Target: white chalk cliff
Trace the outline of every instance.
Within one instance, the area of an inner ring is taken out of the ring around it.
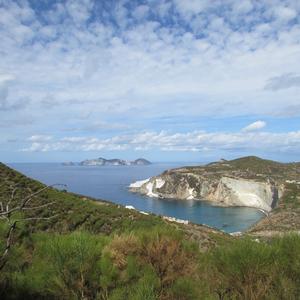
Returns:
[[[275,206],[283,191],[281,187],[274,182],[267,179],[258,181],[253,179],[237,178],[226,176],[207,177],[190,173],[184,173],[176,172],[166,172],[159,176],[157,176],[141,181],[136,182],[130,185],[130,191],[136,192],[153,197],[188,200],[193,199],[211,201],[213,204],[223,206],[241,206],[254,207],[265,211],[269,211]]]

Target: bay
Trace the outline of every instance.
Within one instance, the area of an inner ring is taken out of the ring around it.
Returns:
[[[192,200],[160,199],[152,198],[129,192],[128,188],[129,184],[135,181],[145,179],[159,174],[165,170],[186,165],[186,163],[156,163],[144,166],[64,166],[59,163],[14,163],[9,166],[32,178],[47,184],[61,183],[67,185],[67,190],[76,193],[110,201],[124,206],[129,205],[134,206],[137,210],[154,213],[160,215],[168,216],[190,221],[199,224],[206,224],[230,233],[245,230],[258,221],[263,217],[263,213],[254,208],[242,207],[220,207],[214,206],[207,202]]]

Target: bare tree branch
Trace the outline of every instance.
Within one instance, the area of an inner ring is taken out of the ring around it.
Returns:
[[[6,244],[5,248],[0,256],[0,270],[3,269],[7,261],[7,257],[9,253],[12,243],[13,233],[17,227],[17,223],[21,221],[40,220],[49,220],[54,218],[58,216],[58,215],[47,217],[25,217],[21,219],[13,219],[14,212],[18,212],[34,210],[42,208],[47,207],[54,204],[56,202],[51,202],[36,206],[28,206],[31,200],[36,196],[40,194],[44,191],[48,189],[52,188],[56,186],[60,186],[67,187],[63,184],[54,184],[52,185],[46,186],[42,188],[35,192],[32,192],[30,188],[29,189],[30,194],[22,199],[22,196],[18,204],[15,203],[15,197],[18,190],[18,185],[12,187],[12,191],[9,199],[5,205],[3,205],[3,202],[0,202],[0,219],[5,220],[9,224],[9,228],[6,237]]]
[[[25,198],[24,199],[21,205],[21,208],[24,208],[27,203],[32,200],[32,198],[36,196],[44,191],[56,186],[62,186],[66,187],[66,185],[64,184],[51,184],[53,185],[46,186],[43,188],[34,193],[33,193],[27,197]]]
[[[15,192],[17,191],[18,187],[15,187],[12,192],[11,195],[10,199],[8,203],[9,206],[12,200],[13,200],[15,196]]]
[[[17,222],[22,221],[37,220],[49,220],[59,216],[59,214],[54,215],[49,217],[31,217],[22,219],[16,220]]]
[[[30,195],[24,198],[19,206],[17,206],[11,209],[10,210],[8,206],[7,208],[8,209],[0,213],[0,217],[3,215],[9,215],[14,212],[19,210],[23,210],[24,208],[33,198],[34,197],[46,190],[51,188],[55,186],[67,186],[63,184],[54,184],[45,187]]]
[[[49,206],[53,204],[55,204],[55,202],[49,202],[51,203],[47,203],[39,206],[31,207],[24,207],[23,210],[31,210],[43,208]]]
[[[4,267],[7,261],[6,258],[9,252],[11,246],[12,240],[13,231],[14,231],[16,227],[17,221],[14,221],[11,225],[8,232],[6,239],[6,246],[2,255],[1,254],[0,263],[0,270]]]

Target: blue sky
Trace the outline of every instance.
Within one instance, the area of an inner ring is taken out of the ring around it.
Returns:
[[[286,161],[300,160],[300,2],[292,0],[239,0],[197,0],[100,1],[84,0],[54,1],[38,0],[0,1],[0,160],[6,162],[35,162],[79,160],[101,156],[133,159],[142,156],[154,161],[207,161],[222,158],[231,158],[250,154]]]

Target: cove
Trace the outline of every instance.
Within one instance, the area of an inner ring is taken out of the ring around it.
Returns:
[[[186,163],[156,163],[146,166],[64,166],[59,163],[16,163],[9,166],[32,178],[47,184],[62,183],[67,185],[67,190],[76,193],[96,198],[110,201],[124,206],[131,205],[139,210],[186,220],[199,224],[205,224],[222,230],[229,233],[240,231],[244,231],[262,218],[264,214],[255,208],[241,207],[218,207],[204,201],[167,199],[159,199],[143,196],[129,192],[128,189],[129,184],[138,180],[145,179],[159,174],[165,170],[186,165]]]

